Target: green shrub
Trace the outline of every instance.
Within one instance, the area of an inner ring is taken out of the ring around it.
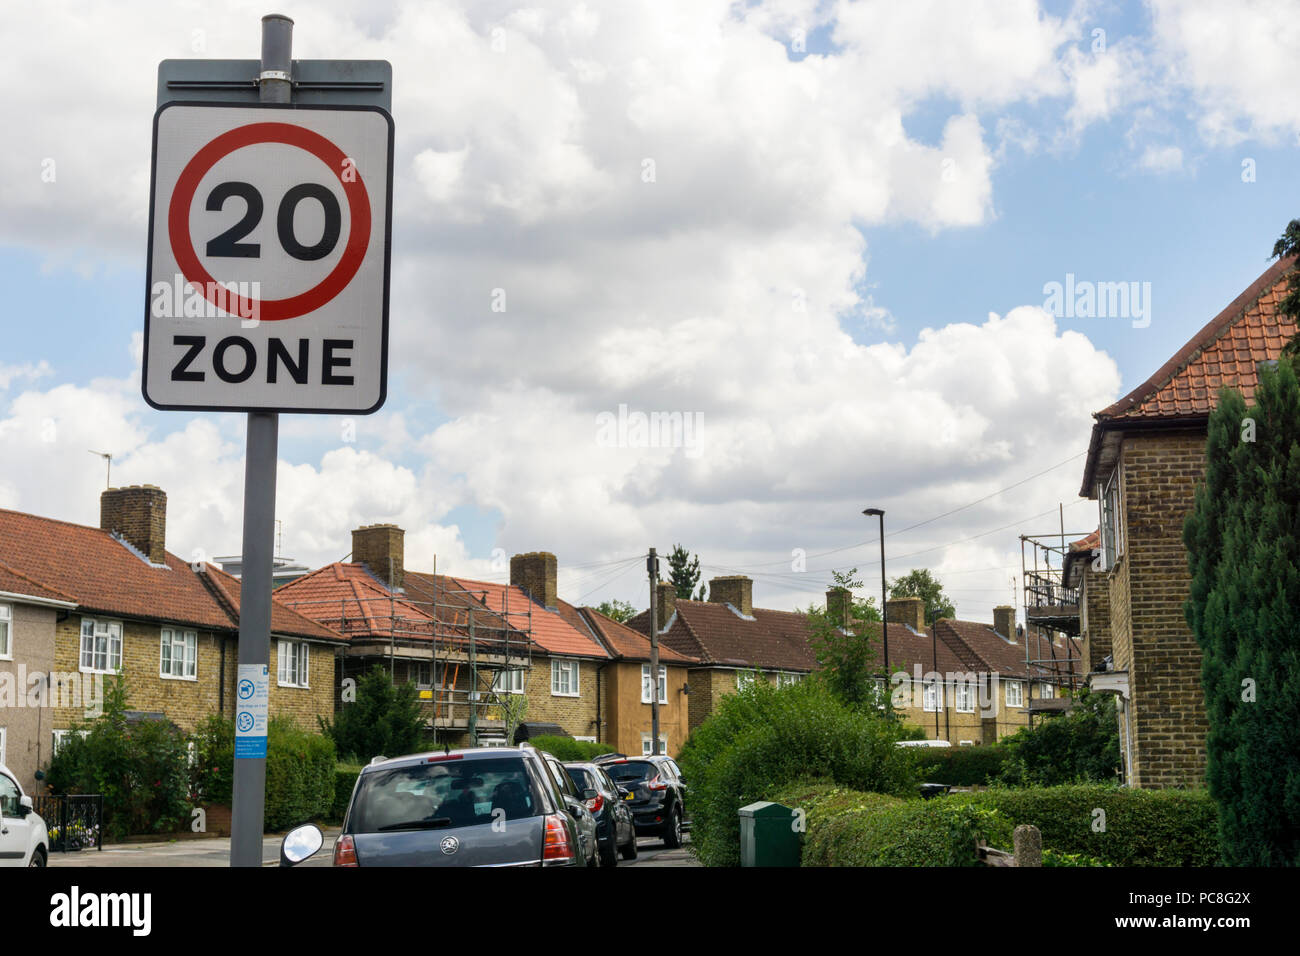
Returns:
[[[1115,700],[1113,695],[1090,693],[1084,688],[1070,711],[1042,720],[1032,728],[1026,727],[999,742],[998,746],[1006,750],[1006,762],[999,779],[1005,783],[1018,786],[1054,786],[1075,783],[1105,783],[1117,781],[1119,766],[1119,742]]]
[[[335,767],[336,759],[334,744],[327,736],[305,732],[289,718],[282,716],[269,720],[266,768],[266,791],[264,825],[266,832],[278,832],[308,821],[326,818],[333,810],[336,793]]]
[[[615,752],[615,748],[607,744],[585,741],[580,741],[567,737],[542,735],[532,738],[527,742],[536,749],[550,753],[562,762],[587,762],[597,756]]]
[[[329,822],[337,824],[341,823],[345,815],[352,796],[356,781],[363,768],[360,766],[339,764],[335,769],[334,776],[334,799],[332,809],[328,817]]]
[[[212,714],[199,725],[191,736],[194,746],[195,759],[190,768],[190,792],[196,805],[216,804],[231,805],[233,785],[234,728],[232,720],[219,714]]]
[[[982,786],[997,778],[1003,771],[1009,752],[1000,745],[974,746],[947,748],[919,748],[918,762],[921,781],[958,786]]]
[[[125,680],[120,675],[106,683],[103,715],[73,728],[81,732],[69,735],[48,767],[47,782],[56,793],[102,794],[104,799],[103,837],[113,841],[132,834],[175,832],[188,823],[190,813],[189,784],[185,735],[169,721],[146,720],[133,724],[126,723],[127,693]]]
[[[810,679],[781,689],[757,680],[738,693],[724,697],[717,710],[689,737],[678,758],[689,792],[693,852],[708,866],[734,866],[739,864],[739,808],[792,781],[813,775],[828,777],[841,786],[866,791],[903,795],[915,794],[915,759],[909,748],[896,747],[899,725],[872,711],[856,709],[839,702],[821,682]]]
[[[803,866],[977,866],[976,844],[980,839],[993,844],[1009,839],[1009,829],[994,811],[970,805],[952,804],[937,800],[902,799],[886,795],[849,790],[824,781],[801,781],[771,793],[769,799],[805,811],[806,834],[802,858]]]
[[[1217,864],[1216,808],[1206,791],[1124,789],[1096,784],[1018,789],[999,787],[976,793],[948,795],[929,802],[969,805],[994,810],[1011,826],[1031,823],[1041,831],[1044,848],[1059,854],[1078,854],[1116,866],[1204,866]],[[1104,810],[1104,830],[1098,828],[1102,818],[1094,812]]]

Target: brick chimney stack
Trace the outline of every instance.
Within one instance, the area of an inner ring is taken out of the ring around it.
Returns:
[[[557,557],[551,552],[532,552],[512,556],[510,563],[510,585],[524,589],[536,602],[549,609],[558,607],[557,580]]]
[[[660,581],[657,586],[656,599],[656,609],[657,613],[656,626],[656,631],[662,631],[675,611],[675,605],[677,598],[676,590],[673,584],[667,581]]]
[[[828,616],[834,625],[847,629],[851,623],[852,605],[852,593],[846,588],[831,588],[826,591],[826,605]]]
[[[891,599],[886,602],[886,622],[904,624],[919,633],[925,633],[925,608],[924,599],[917,597],[901,597]]]
[[[752,617],[752,579],[743,575],[713,577],[709,583],[709,601],[713,603],[730,603],[743,615]]]
[[[1016,608],[1012,606],[1000,605],[993,608],[994,622],[994,630],[1003,637],[1010,641],[1016,641],[1017,636],[1016,627]]]
[[[352,562],[364,564],[374,576],[383,582],[392,590],[402,590],[404,582],[404,530],[394,524],[377,524],[358,528],[352,532]]]
[[[166,508],[166,493],[155,485],[138,485],[134,486],[106,489],[101,495],[100,529],[105,531],[118,534],[146,557],[152,564],[165,564]]]

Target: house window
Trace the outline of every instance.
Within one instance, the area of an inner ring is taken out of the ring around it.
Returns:
[[[161,650],[160,677],[195,680],[197,667],[197,634],[193,631],[184,631],[165,627],[161,632]]]
[[[1118,557],[1123,554],[1121,510],[1121,500],[1119,483],[1120,469],[1117,465],[1100,488],[1098,496],[1101,511],[1100,520],[1101,547],[1104,564],[1107,570],[1113,567]]]
[[[121,623],[82,618],[81,626],[80,670],[101,673],[116,673],[122,669],[122,627]]]
[[[552,669],[551,692],[553,696],[566,696],[575,697],[579,696],[579,665],[577,660],[552,660]]]
[[[957,712],[974,713],[974,700],[973,685],[968,682],[959,680],[955,684],[955,709]]]
[[[1040,695],[1042,699],[1053,699],[1055,696],[1055,686],[1049,683],[1040,684]]]
[[[736,684],[737,690],[742,691],[751,685],[757,678],[756,671],[751,670],[747,671],[736,671]]]
[[[66,741],[74,735],[81,736],[85,735],[86,731],[68,730],[54,730],[52,733],[52,749],[51,756],[56,756],[59,752]]]
[[[641,741],[642,747],[641,751],[643,756],[649,756],[652,752],[652,738],[651,734],[642,732],[641,737]],[[661,734],[659,738],[659,753],[665,755],[668,753],[668,739],[666,734]]]
[[[791,686],[803,680],[804,674],[781,672],[777,676],[777,687]]]
[[[306,642],[280,640],[277,646],[277,679],[279,686],[304,688],[308,687],[308,661],[309,647]]]
[[[497,693],[516,694],[524,694],[525,670],[517,668],[513,668],[498,672],[494,681],[493,688]]]
[[[1019,681],[1006,681],[1006,705],[1009,707],[1023,707],[1023,684]]]
[[[959,740],[959,746],[965,747],[970,746],[974,746],[974,740]]]
[[[642,675],[641,702],[647,704],[651,703],[651,667],[648,663],[641,666]],[[660,664],[658,686],[659,703],[667,704],[666,685],[666,666]]]
[[[923,688],[923,710],[926,712],[938,712],[940,708],[939,704],[941,684],[938,680],[929,680],[924,683]]]
[[[13,653],[11,636],[12,626],[12,607],[8,604],[0,604],[0,659],[13,660]]]

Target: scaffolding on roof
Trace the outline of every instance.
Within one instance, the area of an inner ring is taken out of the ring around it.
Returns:
[[[365,643],[387,644],[387,654],[363,653],[339,660],[370,661],[383,655],[388,661],[390,678],[397,683],[400,663],[405,680],[415,680],[427,716],[427,725],[439,743],[450,737],[468,735],[474,746],[485,740],[507,741],[514,700],[520,695],[532,665],[533,645],[532,600],[524,601],[522,610],[510,606],[509,588],[500,589],[500,608],[491,607],[491,591],[471,588],[435,572],[430,575],[407,571],[401,591],[385,586],[386,595],[363,596],[353,587],[351,596],[314,600],[294,600],[291,594],[278,593],[279,602],[349,638],[349,646],[364,651]],[[341,667],[341,679],[348,676],[346,664]]]
[[[1022,575],[1025,615],[1025,661],[1029,692],[1026,704],[1031,725],[1033,714],[1068,709],[1068,704],[1044,704],[1047,699],[1066,700],[1065,691],[1072,698],[1082,682],[1081,668],[1082,656],[1077,640],[1080,630],[1079,589],[1068,586],[1064,577],[1064,561],[1070,550],[1070,542],[1087,534],[1066,534],[1062,521],[1061,530],[1053,533],[1020,535],[1022,558]],[[1033,699],[1033,689],[1035,682],[1054,687],[1054,698],[1040,698],[1036,708]]]

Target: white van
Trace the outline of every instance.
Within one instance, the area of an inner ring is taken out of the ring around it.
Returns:
[[[45,821],[34,811],[32,798],[24,794],[14,775],[4,765],[0,764],[0,866],[22,866],[43,867],[47,865],[49,856],[49,840]]]

